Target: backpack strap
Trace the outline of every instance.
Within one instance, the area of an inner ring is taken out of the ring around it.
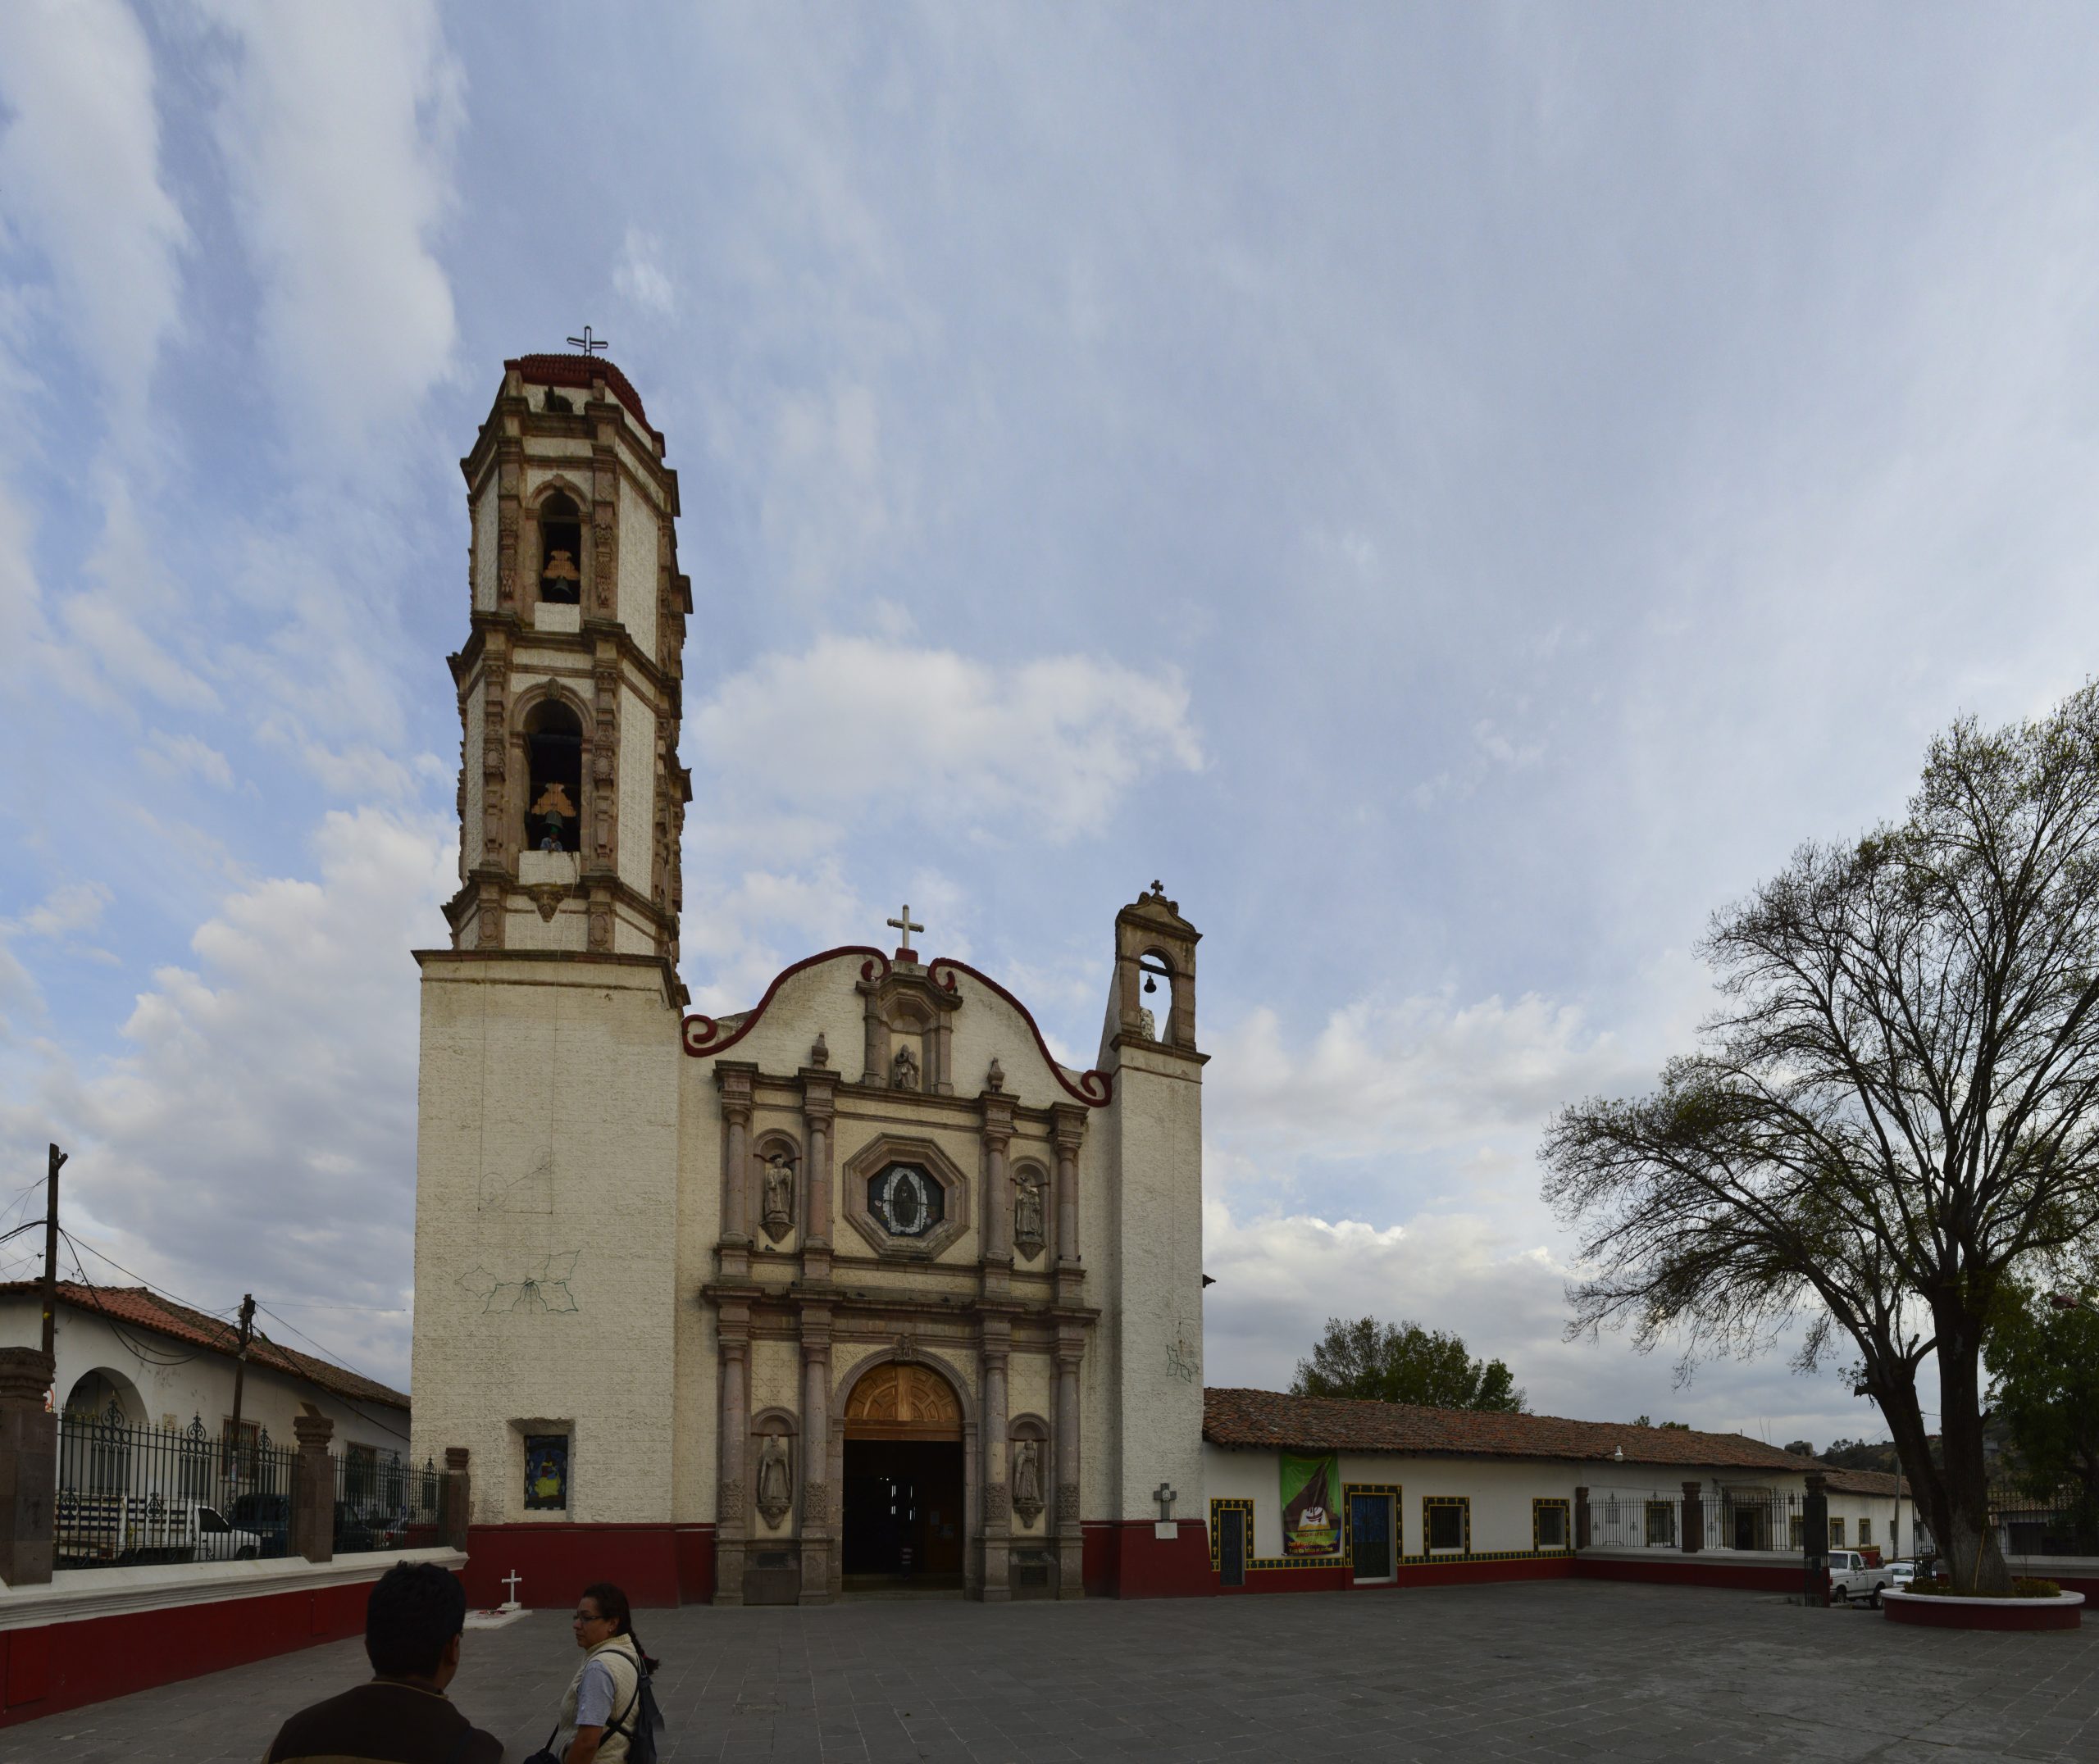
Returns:
[[[646,1669],[637,1657],[635,1662],[636,1670],[636,1680],[634,1691],[626,1708],[604,1730],[607,1734],[619,1734],[625,1738],[633,1738],[626,1725],[628,1717],[634,1713],[648,1675]]]

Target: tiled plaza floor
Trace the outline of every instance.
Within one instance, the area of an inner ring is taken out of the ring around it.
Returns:
[[[1145,1759],[1777,1759],[1926,1761],[2099,1758],[2099,1623],[2069,1634],[1997,1635],[1899,1628],[1864,1610],[1810,1611],[1755,1594],[1573,1581],[1385,1593],[990,1607],[958,1602],[867,1602],[811,1610],[687,1610],[640,1613],[642,1638],[661,1658],[667,1757],[830,1761]],[[0,1731],[0,1760],[257,1760],[285,1714],[365,1675],[360,1644],[344,1642]],[[453,1698],[521,1760],[540,1744],[576,1659],[563,1612],[542,1612],[499,1631],[471,1633]]]

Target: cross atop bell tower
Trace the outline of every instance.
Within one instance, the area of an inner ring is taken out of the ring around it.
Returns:
[[[685,628],[693,602],[676,556],[678,482],[634,388],[586,328],[574,354],[529,355],[508,361],[494,403],[462,466],[470,512],[470,637],[450,662],[462,716],[461,888],[446,908],[455,950],[545,950],[660,958],[674,998],[681,892],[678,851],[690,779],[677,759]]]

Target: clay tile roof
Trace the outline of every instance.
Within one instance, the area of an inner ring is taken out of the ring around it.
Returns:
[[[1892,1472],[1832,1469],[1823,1470],[1828,1493],[1887,1498],[1895,1497],[1899,1488],[1903,1498],[1910,1498],[1907,1481]]]
[[[1777,1448],[1743,1436],[1535,1416],[1439,1409],[1368,1401],[1309,1398],[1253,1389],[1226,1388],[1204,1390],[1204,1438],[1226,1447],[1277,1447],[1316,1451],[1391,1451],[1430,1454],[1612,1461],[1614,1451],[1622,1450],[1625,1464],[1796,1471],[1818,1467]]]
[[[86,1312],[98,1313],[130,1327],[146,1330],[184,1343],[231,1357],[237,1352],[238,1332],[234,1324],[188,1307],[143,1288],[92,1287],[61,1280],[57,1288],[60,1300]],[[408,1411],[411,1398],[403,1393],[325,1360],[257,1337],[250,1344],[249,1361],[306,1380],[339,1397]],[[37,1281],[0,1282],[0,1294],[36,1293],[41,1290]]]
[[[581,389],[587,393],[596,381],[602,380],[660,445],[662,438],[649,423],[640,396],[620,369],[608,359],[577,354],[531,354],[505,361],[506,371],[515,371],[530,384]]]

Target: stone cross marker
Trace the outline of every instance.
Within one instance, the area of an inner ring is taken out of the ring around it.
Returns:
[[[518,1603],[516,1594],[517,1585],[521,1582],[521,1576],[514,1570],[501,1581],[506,1587],[510,1595],[504,1608],[518,1608]]]
[[[1170,1521],[1172,1517],[1172,1507],[1177,1498],[1177,1492],[1163,1479],[1152,1497],[1159,1505],[1159,1517],[1162,1521]]]
[[[597,352],[608,349],[609,345],[608,342],[594,335],[591,327],[586,325],[581,337],[571,336],[566,339],[571,347],[590,357],[594,357]]]
[[[925,926],[911,920],[908,906],[907,902],[901,909],[900,916],[886,921],[886,925],[899,931],[899,950],[908,950],[911,948],[910,940],[912,933],[924,931]]]

